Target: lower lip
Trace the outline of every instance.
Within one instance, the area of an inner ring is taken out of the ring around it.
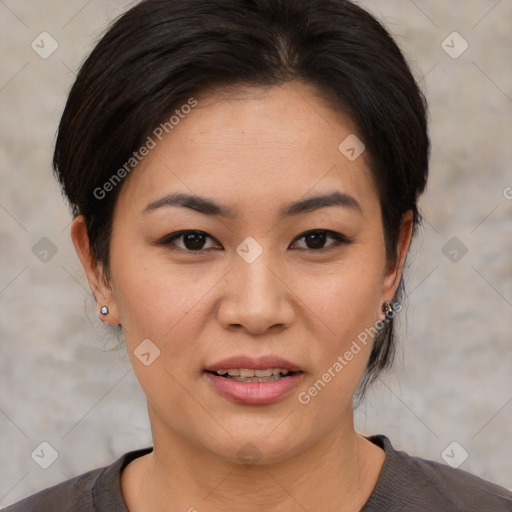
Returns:
[[[216,375],[208,372],[204,372],[207,379],[215,388],[219,392],[226,397],[239,403],[252,404],[267,404],[275,402],[290,394],[303,377],[303,373],[296,373],[291,376],[268,382],[242,382]]]

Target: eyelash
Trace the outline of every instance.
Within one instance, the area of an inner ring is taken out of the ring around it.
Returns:
[[[344,235],[330,230],[322,229],[316,229],[314,230],[310,230],[299,235],[294,241],[295,242],[313,234],[321,233],[325,233],[327,237],[335,240],[336,242],[320,249],[301,248],[297,250],[304,250],[314,252],[325,252],[341,245],[348,245],[352,243],[350,239]],[[202,231],[194,230],[185,230],[167,235],[155,244],[161,246],[170,246],[177,239],[189,234],[201,235],[214,240],[213,237]],[[211,249],[190,250],[185,248],[178,247],[177,249],[185,252],[194,253],[203,253]]]

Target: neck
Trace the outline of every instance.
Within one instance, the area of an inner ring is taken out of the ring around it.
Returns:
[[[121,481],[122,491],[130,512],[161,512],[187,511],[230,512],[235,510],[281,512],[310,510],[341,511],[349,512],[360,510],[373,490],[384,460],[384,452],[354,431],[352,419],[345,425],[341,425],[324,437],[316,444],[283,461],[272,464],[244,464],[228,461],[211,452],[190,443],[182,437],[167,431],[150,413],[154,443],[153,452],[134,461],[123,471]]]

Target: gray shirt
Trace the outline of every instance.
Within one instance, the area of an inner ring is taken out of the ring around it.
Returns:
[[[402,451],[395,450],[387,437],[380,435],[367,437],[370,441],[384,449],[386,457],[375,488],[360,512],[474,512],[512,512],[512,492],[502,487],[477,477],[460,469],[454,469],[449,466],[409,455]],[[109,466],[91,471],[39,492],[2,510],[5,512],[128,512],[121,492],[120,477],[122,471],[127,464],[136,458],[151,452],[152,447],[126,453]]]

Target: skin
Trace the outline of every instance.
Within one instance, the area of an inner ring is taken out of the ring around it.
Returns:
[[[383,318],[382,303],[392,299],[399,283],[412,232],[412,213],[404,215],[395,261],[387,261],[379,200],[365,152],[352,163],[337,148],[349,134],[357,133],[350,119],[334,109],[310,86],[294,82],[279,87],[212,90],[197,96],[198,104],[125,180],[114,212],[109,280],[102,264],[93,260],[83,219],[79,215],[72,224],[72,237],[99,308],[109,306],[108,324],[121,324],[134,371],[146,396],[154,443],[153,452],[130,463],[121,475],[122,492],[130,512],[263,510],[270,511],[357,511],[364,505],[376,483],[385,458],[384,452],[354,430],[352,399],[372,349],[369,342],[306,406],[296,396],[313,385],[364,330]],[[220,395],[203,376],[204,367],[236,354],[277,355],[297,364],[306,372],[296,391],[269,405],[238,404]],[[144,213],[146,205],[174,191],[205,196],[233,209],[237,214],[229,219],[206,215],[186,208],[169,205]],[[334,190],[351,195],[362,207],[330,206],[280,220],[277,211],[286,203]],[[166,235],[182,230],[205,231],[202,254],[181,237],[165,247],[154,244]],[[302,234],[318,228],[343,234],[353,242],[344,245],[327,236],[323,252]],[[160,356],[147,367],[134,356],[135,348],[147,337],[160,349]],[[250,265],[235,250],[250,235],[264,250]],[[245,465],[236,454],[249,442],[256,446],[262,456],[257,464]]]

